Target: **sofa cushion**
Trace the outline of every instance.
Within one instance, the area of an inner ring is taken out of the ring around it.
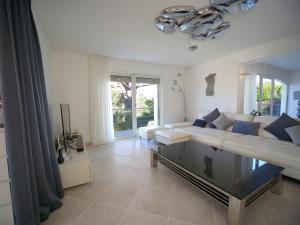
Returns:
[[[190,122],[177,122],[179,123],[165,124],[164,127],[170,129],[171,129],[190,126],[193,124]]]
[[[211,146],[222,148],[223,146],[223,141],[227,139],[236,138],[240,136],[244,136],[241,134],[236,134],[220,130],[207,128],[191,127],[184,127],[186,128],[181,128],[175,129],[182,132],[185,132],[192,135],[192,139]]]
[[[193,124],[192,126],[195,126],[203,128],[206,126],[206,121],[205,120],[197,119],[196,119]]]
[[[245,121],[249,121],[249,122],[253,120],[253,116],[251,115],[246,114],[234,113],[230,113],[226,112],[228,113],[224,113],[227,117],[234,121],[235,120]]]
[[[292,140],[293,143],[297,145],[300,145],[300,125],[296,126],[295,126],[287,128],[285,130],[289,135]]]
[[[279,118],[272,123],[263,129],[277,137],[278,139],[286,141],[292,141],[290,137],[286,131],[285,132],[285,128],[300,125],[300,122],[297,121],[287,115],[288,114],[283,113]]]
[[[259,133],[258,135],[266,138],[273,139],[278,139],[278,138],[263,129],[264,128],[275,121],[278,117],[264,116],[256,116],[253,118],[253,122],[259,122],[261,123],[259,131]]]
[[[158,131],[155,133],[156,137],[159,136],[166,138],[173,141],[177,139],[181,139],[186,137],[190,137],[191,135],[184,132],[181,132],[174,129],[164,129],[166,130],[162,130]]]
[[[212,112],[202,118],[207,122],[208,126],[210,124],[215,120],[221,115],[217,107],[216,109],[212,111]]]
[[[291,168],[295,169],[300,170],[300,147],[290,142],[283,141],[279,140],[270,139],[258,136],[252,136],[244,135],[237,138],[228,139],[224,141],[223,145],[224,149],[233,152],[243,155],[258,159],[263,160],[267,162],[287,168]]]
[[[222,113],[217,119],[212,122],[212,124],[216,126],[217,129],[221,130],[225,130],[233,124],[233,120],[232,120],[226,116],[226,115]]]
[[[259,136],[258,135],[260,125],[260,123],[259,123],[244,121],[235,120],[233,123],[232,133],[239,133],[247,135]]]

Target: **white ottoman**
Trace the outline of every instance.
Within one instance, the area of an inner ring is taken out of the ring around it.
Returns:
[[[154,139],[155,137],[155,132],[160,130],[164,129],[163,127],[159,126],[144,126],[146,127],[141,127],[138,129],[138,133],[140,137],[141,138],[145,138],[149,141],[150,139]]]
[[[165,124],[164,127],[170,129],[179,128],[192,126],[193,123],[189,122],[178,122],[180,123]]]
[[[156,140],[158,143],[162,143],[166,145],[183,142],[191,140],[191,135],[187,133],[172,129],[166,129],[164,130],[160,130],[155,132],[155,136]]]

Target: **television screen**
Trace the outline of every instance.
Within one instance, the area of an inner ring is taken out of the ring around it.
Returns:
[[[70,115],[69,104],[60,104],[61,114],[62,124],[62,128],[64,139],[68,139],[71,135],[71,130],[70,119]]]

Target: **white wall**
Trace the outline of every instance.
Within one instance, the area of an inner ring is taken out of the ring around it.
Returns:
[[[51,49],[50,45],[42,29],[37,15],[34,10],[33,8],[32,10],[33,14],[39,39],[42,56],[44,70],[46,86],[48,99],[48,100],[50,104],[50,100],[49,99],[51,95],[50,94],[50,84],[49,79],[51,71],[50,72]]]
[[[290,73],[289,80],[289,85],[288,110],[288,114],[291,116],[296,117],[297,109],[298,105],[298,101],[297,100],[293,100],[293,97],[294,91],[300,91],[300,70],[296,71],[294,71]]]
[[[238,85],[238,81],[239,77],[238,75],[239,69],[238,64],[233,61],[229,58],[222,58],[210,62],[204,63],[198,66],[192,67],[187,70],[187,74],[185,78],[185,82],[187,87],[188,105],[187,103],[188,113],[188,119],[193,120],[202,111],[208,111],[212,110],[217,107],[222,111],[231,112],[237,112]],[[206,84],[205,77],[212,73],[216,73],[215,86],[215,92],[214,96],[206,96]]]
[[[64,102],[70,104],[71,116],[71,122],[72,130],[78,129],[84,136],[89,143],[90,139],[90,128],[89,95],[89,56],[84,54],[73,53],[61,51],[52,51],[52,58],[51,89],[52,108],[54,111],[55,128],[56,134],[61,131],[59,108],[59,104]],[[111,74],[117,73],[156,76],[161,76],[161,81],[162,117],[164,123],[182,121],[184,117],[183,106],[183,102],[180,95],[178,93],[171,91],[172,80],[177,78],[178,73],[184,73],[185,69],[184,67],[168,66],[115,59],[109,59],[109,70]]]
[[[55,135],[59,135],[62,131],[61,126],[60,103],[67,103],[70,105],[71,117],[71,129],[80,131],[83,136],[88,140],[90,139],[89,120],[89,64],[88,55],[67,53],[66,52],[52,51],[51,74],[50,80],[51,86],[51,108],[53,115],[54,131]]]
[[[245,65],[241,65],[240,68],[245,67],[243,68],[244,72],[247,72],[253,74],[261,75],[267,77],[280,80],[287,84],[289,83],[289,79],[290,71],[279,68],[278,67],[262,63],[255,63],[253,64]]]
[[[188,104],[188,119],[192,120],[196,118],[200,111],[207,111],[212,110],[217,106],[221,111],[242,112],[243,106],[244,78],[238,74],[245,72],[244,67],[245,64],[257,63],[262,60],[300,50],[300,35],[296,35],[291,37],[262,45],[236,53],[214,60],[191,67],[187,70],[185,81],[187,83],[188,89],[187,98],[189,99]],[[205,96],[205,90],[206,86],[205,77],[211,73],[216,73],[215,96]],[[281,75],[274,69],[267,70],[279,76],[281,80],[286,81],[289,79],[285,75]]]

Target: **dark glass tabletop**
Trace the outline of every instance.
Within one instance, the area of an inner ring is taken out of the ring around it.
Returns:
[[[211,183],[230,194],[240,199],[243,199],[279,174],[283,169],[282,167],[276,166],[257,159],[246,157],[200,143],[193,141],[184,142],[170,145],[161,145],[157,148],[151,149],[158,154],[184,168],[199,177]]]

